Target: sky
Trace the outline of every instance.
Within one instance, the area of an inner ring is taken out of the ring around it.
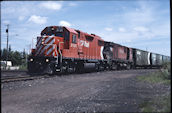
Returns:
[[[9,43],[11,46],[12,50],[23,51],[24,49],[29,52],[29,48],[34,47],[35,43],[35,39],[46,26],[57,25],[66,26],[86,32],[90,34],[92,33],[97,35],[101,37],[104,41],[109,41],[130,47],[145,50],[152,52],[170,56],[170,1],[168,0],[115,0],[111,1],[5,1],[1,2],[1,48],[6,48],[7,35],[5,31],[7,27],[6,25],[9,24]]]

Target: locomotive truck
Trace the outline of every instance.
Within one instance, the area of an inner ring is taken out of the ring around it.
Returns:
[[[120,45],[113,42],[109,42],[105,41],[100,37],[94,34],[90,34],[71,28],[63,26],[49,26],[42,30],[41,34],[37,37],[36,46],[37,47],[33,48],[31,54],[28,59],[28,73],[40,73],[44,74],[45,73],[50,74],[68,72],[68,73],[75,72],[79,72],[85,70],[95,70],[99,71],[109,69],[107,70],[118,69],[128,69],[141,67],[145,68],[160,67],[164,62],[168,62],[170,59],[170,57],[141,50]]]

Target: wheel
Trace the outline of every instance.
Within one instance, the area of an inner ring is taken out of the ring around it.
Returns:
[[[83,70],[84,67],[82,62],[81,62],[77,64],[76,67],[76,72],[79,73],[83,73],[84,68]]]
[[[49,64],[44,71],[45,74],[52,75],[54,74],[54,70],[53,66]]]
[[[127,70],[131,69],[131,65],[129,64],[127,64]]]
[[[117,70],[117,65],[115,64],[112,65],[112,70]]]

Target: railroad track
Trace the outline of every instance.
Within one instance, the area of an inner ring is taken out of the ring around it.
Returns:
[[[34,76],[27,74],[27,71],[1,71],[1,83],[13,82],[18,81],[23,81],[36,79],[47,78],[53,77],[58,75],[34,75]],[[142,71],[146,71],[141,69],[140,69],[136,69],[132,71],[138,71],[138,70]],[[120,73],[121,71],[121,70],[116,70],[116,73]],[[121,72],[127,71],[129,70],[122,70],[123,71]],[[149,70],[152,71],[152,70],[155,71],[154,69]]]
[[[1,71],[1,83],[12,82],[17,81],[21,81],[30,80],[44,78],[51,77],[48,75],[38,75],[32,76],[28,74],[27,75],[27,71]]]
[[[38,76],[25,76],[11,77],[1,78],[1,83],[13,82],[17,81],[21,81],[32,80],[37,79],[46,78],[53,77],[49,75],[40,75]]]
[[[1,79],[1,83],[11,82],[18,81],[32,80],[35,79],[45,78],[47,76],[24,76],[22,77],[15,77],[3,78]]]

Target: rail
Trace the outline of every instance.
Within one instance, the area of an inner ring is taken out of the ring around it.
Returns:
[[[34,76],[35,75],[31,75],[26,72],[28,71],[3,71],[1,74],[1,83],[13,82],[18,81],[23,81],[36,79],[47,78],[52,76],[49,75],[44,75],[38,74]]]
[[[35,76],[25,76],[13,77],[9,77],[1,78],[1,83],[13,82],[20,81],[33,80],[35,79],[48,78],[53,76],[45,75],[44,76],[42,75],[37,76],[39,75]]]
[[[7,75],[1,74],[1,83],[5,83],[12,82],[21,81],[32,80],[46,78],[50,78],[58,76],[58,74],[53,76],[51,75],[43,74],[45,75],[39,74],[31,75],[27,73],[25,74],[19,75],[20,72],[21,74],[20,70],[18,74],[16,74],[12,72],[8,73]],[[131,71],[142,71],[143,72],[148,70],[153,71],[158,71],[158,69],[134,69]],[[118,73],[122,72],[126,72],[127,71],[128,73],[132,70],[117,70],[115,71],[111,71],[114,72]],[[80,73],[74,73],[77,74],[82,74]],[[97,73],[96,71],[95,73]]]

